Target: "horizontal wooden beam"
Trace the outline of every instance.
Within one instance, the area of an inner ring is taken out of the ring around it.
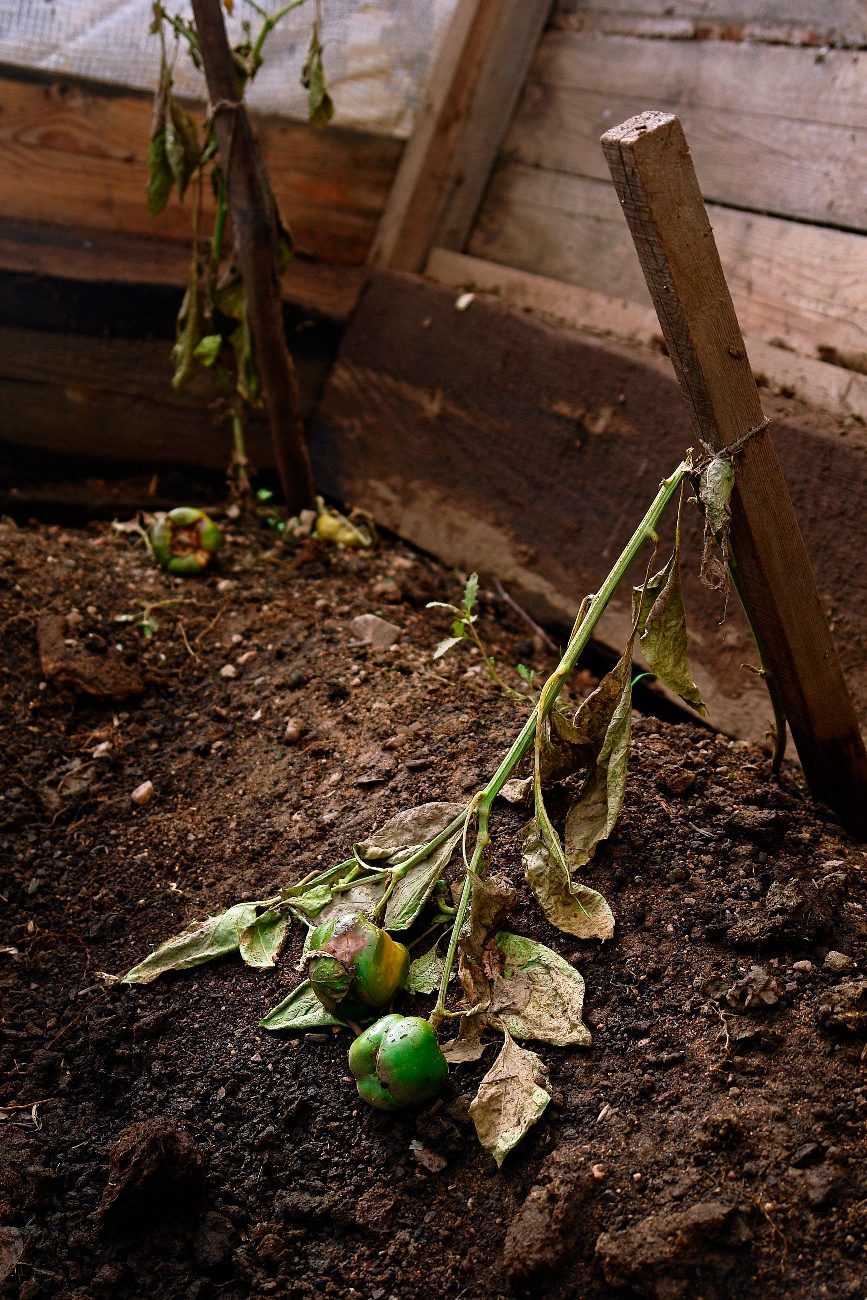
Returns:
[[[183,286],[189,273],[190,246],[177,241],[52,224],[11,220],[0,223],[0,270],[97,284],[111,284]],[[340,322],[346,320],[354,307],[366,275],[366,268],[317,261],[295,256],[281,277],[284,299],[299,308]]]
[[[859,47],[867,46],[867,13],[861,0],[694,0],[557,0],[555,23],[563,27],[654,37],[673,37],[677,39],[698,39],[719,38],[732,41],[759,41],[800,45],[821,48],[829,45]]]
[[[824,348],[861,355],[867,364],[867,308],[861,286],[867,281],[867,237],[709,204],[709,213],[739,318],[746,333],[815,358]],[[467,251],[479,258],[513,266],[651,308],[649,297],[611,184],[504,161],[493,179]]]
[[[599,179],[608,179],[597,137],[614,121],[630,117],[650,104],[679,115],[689,136],[705,199],[746,209],[852,229],[866,230],[863,157],[867,156],[867,79],[860,51],[827,51],[819,58],[814,50],[727,41],[671,41],[661,50],[659,42],[549,30],[542,41],[505,144],[507,156],[529,165]]]
[[[537,313],[540,317],[579,330],[642,345],[658,355],[663,339],[656,314],[653,309],[599,292],[446,249],[433,249],[425,273],[436,282],[457,290],[492,294],[514,307]],[[850,417],[867,424],[867,375],[817,360],[747,335],[748,349],[760,386],[824,409],[838,417]],[[667,367],[668,363],[660,356],[658,365]]]
[[[173,201],[159,219],[150,218],[145,207],[146,162],[151,120],[149,96],[51,76],[0,76],[0,215],[7,221],[32,222],[93,232],[183,243],[190,237],[190,204]],[[399,140],[336,128],[319,131],[306,124],[259,117],[256,123],[276,197],[300,255],[353,266],[364,263],[403,147]],[[206,193],[206,219],[213,201]]]

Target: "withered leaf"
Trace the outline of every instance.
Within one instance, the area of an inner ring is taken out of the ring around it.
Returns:
[[[503,974],[494,982],[492,1010],[496,1009],[505,1028],[514,1038],[544,1041],[556,1046],[589,1045],[593,1040],[582,1019],[585,985],[580,973],[552,949],[523,937],[502,930],[495,937],[496,946],[504,957]]]
[[[494,1158],[498,1166],[543,1113],[550,1100],[547,1068],[535,1053],[517,1046],[507,1031],[503,1046],[491,1068],[482,1080],[475,1098],[469,1108],[481,1144]]]
[[[579,882],[572,880],[563,862],[544,842],[535,819],[525,828],[522,846],[522,859],[526,879],[549,921],[561,930],[581,938],[597,938],[606,940],[612,937],[614,930],[614,917],[605,899],[595,890]]]
[[[122,983],[143,984],[151,982],[165,972],[189,969],[237,951],[242,931],[254,923],[260,902],[238,903],[222,913],[193,924],[181,933],[167,940],[122,977]]]
[[[667,686],[703,715],[706,710],[699,691],[692,678],[688,655],[686,623],[682,595],[678,556],[676,550],[665,567],[633,592],[633,618],[637,625],[640,648],[651,671]]]

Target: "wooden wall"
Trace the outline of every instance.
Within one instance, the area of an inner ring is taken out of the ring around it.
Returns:
[[[443,282],[497,291],[520,305],[539,307],[542,285],[507,273],[503,268],[548,280],[548,313],[578,325],[588,323],[621,337],[653,336],[654,322],[646,289],[598,141],[602,132],[647,107],[677,112],[684,125],[742,325],[758,367],[775,383],[840,412],[867,417],[867,121],[867,7],[851,0],[557,0],[538,49],[471,234],[464,247],[434,253],[428,270]]]

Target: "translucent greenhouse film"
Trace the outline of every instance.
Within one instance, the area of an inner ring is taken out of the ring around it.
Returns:
[[[431,64],[457,0],[320,0],[326,72],[336,107],[335,123],[400,137],[408,136],[423,95]],[[142,89],[154,88],[159,56],[157,40],[149,34],[151,11],[149,0],[0,0],[0,62]],[[286,17],[269,39],[265,63],[250,94],[250,102],[257,110],[304,119],[306,96],[299,83],[316,2],[308,0]],[[202,85],[186,57],[178,59],[175,76],[176,91],[193,96],[204,94]],[[242,19],[257,16],[245,0],[236,0],[233,16],[226,16],[232,39],[240,39]],[[167,8],[187,16],[191,7],[185,0]],[[278,0],[266,0],[262,7],[273,12],[280,7]]]

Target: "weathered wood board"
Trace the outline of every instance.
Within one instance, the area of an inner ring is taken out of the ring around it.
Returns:
[[[643,345],[661,364],[662,335],[654,309],[582,287],[445,249],[433,249],[425,273],[435,281],[462,291],[490,293],[516,308],[534,312],[543,319],[595,334]],[[749,335],[746,340],[750,361],[760,386],[834,413],[835,418],[850,417],[867,425],[867,374],[815,359]]]
[[[179,464],[223,471],[228,464],[232,441],[228,423],[218,421],[208,404],[216,395],[204,379],[199,390],[176,393],[171,388],[170,340],[156,339],[103,338],[0,326],[0,440],[30,449],[41,448],[52,455],[74,454],[152,464]],[[304,412],[308,415],[325,378],[329,354],[295,349]],[[250,423],[249,452],[253,464],[271,465],[273,460],[266,422],[257,414]]]
[[[867,303],[862,287],[867,283],[867,237],[710,204],[708,210],[738,315],[745,332],[813,357],[821,349],[850,353],[867,361]],[[494,177],[468,247],[470,254],[651,307],[646,287],[615,192],[609,183],[536,168],[515,162],[502,162]]]
[[[790,43],[816,47],[839,45],[856,47],[867,45],[867,13],[862,0],[558,0],[554,22],[563,27],[682,39],[706,39],[747,40]]]
[[[190,202],[172,203],[158,219],[152,219],[145,208],[146,161],[152,109],[147,95],[29,73],[16,76],[8,70],[0,80],[0,217],[186,243],[190,234]],[[301,254],[342,264],[364,263],[403,147],[399,140],[335,128],[320,131],[301,123],[259,117],[256,122],[275,194]],[[211,211],[212,197],[205,193],[205,214]]]
[[[706,199],[763,212],[860,230],[867,228],[867,53],[847,50],[828,51],[726,41],[658,41],[550,30],[540,43],[521,102],[505,141],[505,153],[515,160],[559,172],[608,180],[598,141],[601,132],[649,107],[676,113],[683,123]]]
[[[688,420],[674,380],[632,354],[479,298],[458,312],[454,292],[414,277],[376,272],[361,299],[313,420],[312,449],[318,481],[328,491],[373,511],[384,524],[455,565],[496,576],[538,616],[569,621],[584,593],[597,587],[665,473],[676,465],[691,438]],[[862,717],[867,710],[865,580],[852,562],[867,505],[864,433],[782,417],[774,436]],[[687,512],[686,591],[695,671],[716,723],[738,734],[762,738],[770,715],[763,689],[741,664],[756,660],[741,613],[732,609],[722,626],[720,603],[697,583],[698,517]],[[614,647],[625,638],[629,615],[626,600],[620,600],[601,625],[601,637]]]

